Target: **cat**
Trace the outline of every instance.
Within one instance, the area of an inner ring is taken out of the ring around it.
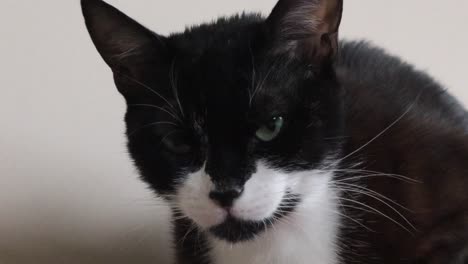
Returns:
[[[149,30],[102,0],[81,0],[82,8],[88,30],[99,53],[112,70],[116,86],[128,105],[125,118],[129,152],[144,181],[170,204],[173,212],[174,242],[177,263],[211,264],[250,263],[384,264],[407,263],[460,264],[468,263],[468,116],[462,105],[433,79],[405,62],[366,42],[344,41],[338,38],[343,8],[343,0],[280,0],[267,18],[254,14],[242,14],[187,28],[185,32],[162,36]]]

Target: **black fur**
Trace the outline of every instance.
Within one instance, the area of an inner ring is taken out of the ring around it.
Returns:
[[[468,163],[468,116],[464,108],[435,81],[398,59],[364,42],[341,42],[338,53],[337,29],[341,18],[342,1],[282,0],[267,20],[257,15],[240,15],[191,28],[182,33],[164,37],[151,32],[100,0],[82,0],[83,10],[91,36],[99,51],[113,71],[116,84],[128,103],[126,118],[128,143],[131,156],[143,179],[157,192],[170,200],[178,182],[187,172],[199,170],[204,164],[217,190],[228,191],[241,188],[255,171],[255,161],[260,158],[268,160],[270,165],[290,171],[315,169],[330,153],[336,155],[346,173],[339,173],[336,179],[350,179],[355,176],[349,168],[395,177],[361,177],[360,185],[386,196],[389,200],[407,207],[402,213],[417,229],[402,221],[401,216],[377,200],[365,195],[356,198],[351,192],[343,194],[377,209],[399,223],[372,213],[341,208],[346,215],[361,217],[360,225],[354,222],[345,223],[341,232],[341,257],[345,263],[466,263],[468,242]],[[192,228],[191,220],[175,220],[175,237],[179,263],[210,263],[206,253],[210,251],[203,232]],[[329,14],[325,23],[309,32],[298,22],[299,32],[284,35],[284,19],[290,11],[308,2],[318,4]],[[211,229],[212,234],[233,242],[244,241],[265,230],[257,224],[230,219],[222,225]],[[255,131],[274,117],[284,117],[285,125],[278,137],[270,142],[263,142],[255,137]]]

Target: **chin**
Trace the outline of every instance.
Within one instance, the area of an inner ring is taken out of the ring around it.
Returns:
[[[209,233],[219,240],[223,240],[227,242],[235,244],[236,243],[252,240],[258,235],[265,231],[272,223],[262,222],[244,221],[231,216],[228,216],[224,222],[220,224],[209,229]]]
[[[277,209],[271,217],[259,221],[243,220],[236,217],[230,214],[228,214],[225,220],[221,223],[208,229],[209,233],[216,238],[233,244],[253,240],[264,232],[266,232],[282,219],[295,210],[296,206],[300,203],[300,196],[287,193],[286,194],[279,207],[282,209]]]

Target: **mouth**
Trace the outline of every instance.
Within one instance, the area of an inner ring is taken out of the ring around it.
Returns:
[[[258,235],[266,231],[280,220],[293,212],[301,200],[299,195],[287,193],[284,197],[277,210],[272,216],[261,221],[247,221],[236,218],[230,215],[228,215],[224,222],[209,229],[210,233],[219,239],[227,241],[231,243],[237,243],[254,239]]]

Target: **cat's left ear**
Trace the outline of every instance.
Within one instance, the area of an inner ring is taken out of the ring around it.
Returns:
[[[273,10],[267,21],[270,32],[274,42],[274,52],[287,52],[292,56],[305,58],[316,63],[321,63],[329,61],[335,56],[338,50],[338,31],[342,16],[343,4],[343,0],[280,0]]]

